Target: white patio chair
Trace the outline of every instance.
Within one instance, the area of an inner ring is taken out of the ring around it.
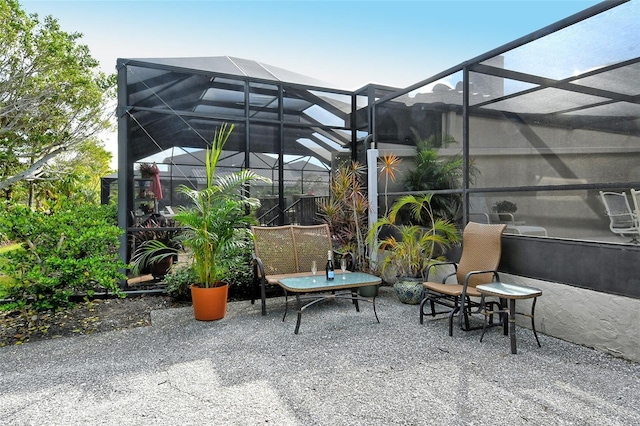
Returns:
[[[637,238],[640,233],[637,214],[630,207],[627,196],[625,192],[620,193],[616,192],[600,191],[600,195],[605,207],[605,213],[608,217],[610,222],[610,231],[616,234],[626,236],[632,236],[631,243],[638,244],[639,242]],[[634,205],[636,202],[634,197]]]
[[[509,234],[523,235],[540,236],[547,236],[547,230],[543,227],[532,225],[524,225],[526,224],[516,222],[513,214],[507,214],[511,217],[509,221],[501,221],[497,213],[490,212],[484,197],[473,194],[469,196],[469,216],[470,220],[478,223],[493,224],[498,224],[502,223],[506,225],[504,233]]]

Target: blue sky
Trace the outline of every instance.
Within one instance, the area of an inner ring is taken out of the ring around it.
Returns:
[[[255,60],[317,78],[347,89],[355,89],[372,82],[401,87],[407,86],[589,7],[600,2],[583,0],[525,1],[427,1],[139,1],[59,0],[37,1],[23,0],[21,4],[27,12],[56,16],[64,30],[83,33],[82,42],[88,45],[93,56],[101,61],[104,71],[115,72],[116,57],[231,56]]]
[[[587,0],[487,1],[476,0],[356,1],[242,1],[200,1],[52,0],[42,1],[20,0],[25,12],[55,16],[64,31],[83,33],[82,43],[86,44],[105,72],[115,72],[116,58],[208,56],[231,56],[255,60],[329,82],[332,86],[347,89],[356,89],[370,82],[399,87],[405,87],[599,3]],[[105,137],[109,151],[115,152],[115,133]]]

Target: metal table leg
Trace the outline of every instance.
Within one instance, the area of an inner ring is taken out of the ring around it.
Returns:
[[[297,314],[297,321],[294,334],[298,334],[300,326],[302,313],[302,305],[301,301],[300,296],[299,294],[296,294]]]
[[[541,347],[541,345],[538,338],[535,326],[534,315],[537,298],[537,297],[533,299],[531,311],[531,322],[533,333],[539,347]]]
[[[516,311],[515,310],[515,305],[516,299],[509,299],[509,316],[508,320],[509,324],[509,329],[511,348],[511,354],[517,354],[516,341],[516,332],[515,321],[516,323],[515,315]]]
[[[329,295],[323,295],[303,297],[298,293],[296,293],[297,320],[294,334],[298,334],[301,322],[302,313],[306,308],[321,302],[331,299],[343,299],[347,298],[352,300],[354,305],[355,303],[357,312],[360,312],[358,301],[363,300],[372,303],[375,317],[377,322],[380,323],[376,308],[375,297],[371,300],[358,296],[357,292],[350,291],[346,294],[342,293],[333,293]],[[312,301],[304,305],[302,304],[303,300],[307,300],[312,298]],[[285,309],[285,317],[286,315],[286,307]]]

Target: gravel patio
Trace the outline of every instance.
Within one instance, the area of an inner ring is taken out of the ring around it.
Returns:
[[[640,416],[640,365],[541,334],[541,349],[536,346],[531,330],[518,328],[518,355],[510,355],[508,338],[497,328],[491,329],[480,344],[480,331],[464,332],[456,329],[452,338],[447,335],[447,320],[429,319],[420,326],[417,306],[399,304],[390,287],[383,287],[376,304],[381,323],[377,324],[370,304],[363,303],[358,314],[348,301],[333,301],[314,306],[303,314],[300,334],[294,336],[295,312],[282,322],[284,298],[268,299],[268,316],[260,316],[260,305],[246,301],[229,303],[227,317],[217,322],[195,322],[191,307],[152,312],[152,326],[0,348],[0,420],[7,425],[42,424],[185,424],[247,425],[252,424],[298,425],[559,424],[592,425],[636,425]]]

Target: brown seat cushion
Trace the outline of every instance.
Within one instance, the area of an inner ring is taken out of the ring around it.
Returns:
[[[458,284],[446,284],[431,282],[425,282],[421,285],[426,288],[433,291],[451,296],[461,296],[462,294],[463,286]],[[467,289],[467,296],[472,297],[481,297],[481,294],[473,287],[469,286]]]

